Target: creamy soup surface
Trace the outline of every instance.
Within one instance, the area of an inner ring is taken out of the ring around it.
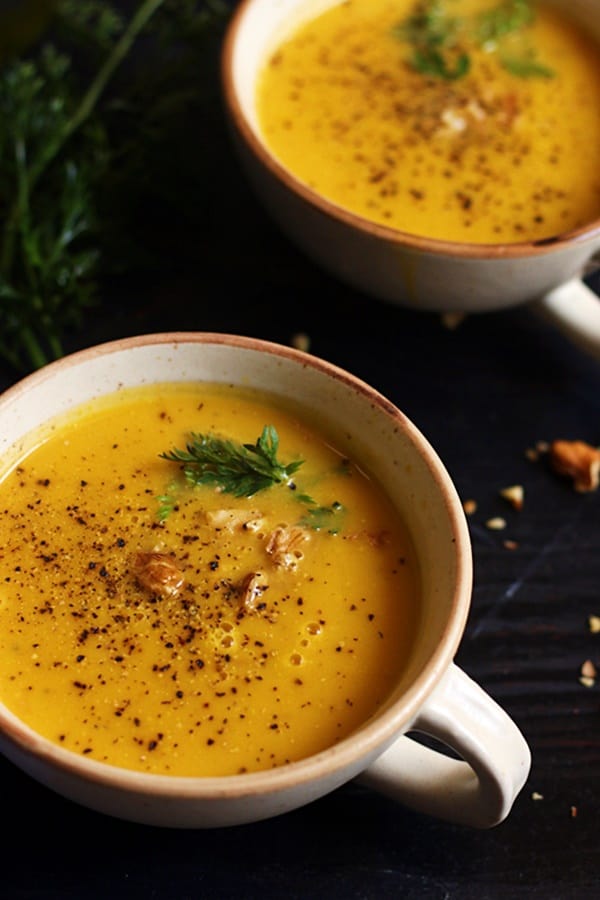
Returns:
[[[600,216],[600,52],[590,36],[546,3],[530,6],[526,0],[346,0],[304,24],[271,53],[258,81],[257,102],[259,125],[272,152],[296,176],[325,197],[369,220],[420,236],[454,241],[498,244],[544,239],[590,223]]]
[[[44,433],[43,438],[4,473],[0,485],[0,698],[22,719],[61,746],[99,761],[143,771],[179,775],[226,775],[270,768],[311,755],[346,737],[385,701],[408,659],[418,623],[419,576],[409,534],[381,488],[308,423],[267,396],[222,386],[197,384],[123,390],[109,400],[93,403]],[[160,456],[186,447],[192,433],[230,442],[224,453],[243,444],[256,445],[266,425],[276,430],[276,461],[299,468],[249,498],[225,492],[219,484],[191,484],[178,461]]]

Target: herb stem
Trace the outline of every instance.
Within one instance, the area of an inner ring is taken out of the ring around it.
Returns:
[[[23,174],[27,179],[26,196],[29,197],[37,182],[68,140],[90,116],[113,74],[128,53],[136,38],[159,7],[164,4],[164,0],[144,0],[110,53],[86,91],[78,107],[60,132],[46,144],[38,157]],[[23,210],[23,187],[21,183],[19,193],[7,218],[5,226],[7,235],[2,254],[2,271],[9,271],[12,265],[16,232],[16,224]]]
[[[6,235],[2,250],[1,267],[2,271],[8,272],[11,268],[14,255],[15,240],[17,235],[17,222],[21,222],[22,228],[25,213],[28,209],[29,195],[27,182],[26,155],[24,142],[21,135],[16,137],[14,145],[14,153],[17,176],[17,191],[15,201],[6,222],[5,229]]]
[[[163,4],[165,0],[145,0],[129,23],[123,34],[111,52],[88,88],[73,116],[69,119],[61,133],[45,147],[44,151],[30,170],[30,187],[34,185],[47,166],[58,153],[67,140],[86,120],[90,115],[114,72],[128,53],[137,36],[158,8]]]
[[[32,330],[27,326],[22,329],[20,335],[20,339],[27,352],[29,357],[35,368],[41,368],[47,361],[46,356]]]

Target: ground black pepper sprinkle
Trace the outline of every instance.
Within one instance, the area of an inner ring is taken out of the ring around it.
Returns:
[[[40,668],[45,679],[49,671],[63,671],[73,703],[79,701],[85,730],[74,739],[72,729],[57,721],[55,739],[72,749],[110,762],[112,752],[123,753],[132,765],[177,772],[177,757],[186,752],[186,742],[199,739],[224,751],[236,740],[250,741],[256,732],[256,710],[268,694],[270,709],[286,710],[285,718],[265,720],[266,730],[279,744],[279,734],[295,732],[294,710],[319,710],[306,695],[311,689],[310,666],[333,651],[346,657],[336,633],[336,613],[328,614],[310,599],[316,583],[314,575],[299,565],[298,577],[287,574],[282,587],[270,585],[255,608],[238,617],[240,566],[247,566],[245,553],[228,547],[226,535],[220,534],[221,550],[217,555],[201,515],[188,502],[179,504],[179,515],[156,530],[152,505],[138,502],[141,496],[156,497],[141,466],[121,481],[120,504],[101,511],[92,507],[96,491],[110,493],[111,478],[81,478],[82,467],[73,475],[72,496],[63,499],[55,529],[43,506],[58,488],[54,473],[28,506],[35,517],[22,531],[35,551],[28,565],[11,566],[10,577],[18,580],[16,595],[29,577],[44,568],[35,605],[19,609],[20,620],[51,621],[53,627],[71,635],[71,646],[48,658],[46,640],[30,642],[39,658],[31,662],[29,674]],[[157,546],[170,548],[187,584],[172,595],[146,590],[132,575],[130,563],[137,550]],[[289,747],[275,750],[275,744],[251,751],[264,765],[277,765],[289,758]],[[292,622],[292,647],[278,660],[278,628]],[[75,576],[66,577],[66,560],[79,556],[83,565]],[[99,736],[109,723],[114,726],[112,747],[103,747]],[[265,535],[246,528],[244,540],[260,547]],[[341,658],[331,675],[336,682],[347,677]],[[71,678],[66,660],[76,663],[79,678]],[[253,768],[251,759],[246,766],[234,761],[235,771]],[[349,606],[343,593],[339,612],[342,616]],[[318,628],[308,632],[301,616]],[[332,596],[333,578],[325,590]],[[297,642],[297,662],[291,661]],[[218,568],[220,576],[207,579]]]

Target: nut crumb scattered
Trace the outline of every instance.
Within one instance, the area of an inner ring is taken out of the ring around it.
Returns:
[[[581,685],[587,688],[592,688],[595,684],[595,679],[591,677],[582,675],[578,679]]]
[[[310,336],[303,332],[298,332],[292,336],[291,341],[291,346],[301,351],[308,352],[310,348]]]
[[[579,492],[588,492],[596,490],[600,483],[600,450],[583,441],[555,440],[550,444],[550,463],[556,474],[572,478],[574,489]]]
[[[510,503],[516,510],[520,510],[523,508],[524,500],[524,489],[522,485],[517,484],[506,487],[500,490],[500,495]]]
[[[463,504],[463,508],[466,515],[471,515],[475,513],[477,509],[477,502],[473,499],[466,499]]]
[[[588,618],[588,623],[589,629],[591,633],[600,633],[600,616],[594,615],[590,615]]]
[[[531,797],[534,801],[539,801],[544,799],[543,795],[540,793],[536,791],[532,792]]]
[[[452,311],[448,312],[442,313],[441,320],[443,327],[449,330],[455,330],[462,322],[466,316],[465,312],[457,311]]]
[[[508,550],[514,550],[518,548],[518,544],[515,540],[507,539],[503,541],[503,546]]]
[[[582,664],[581,669],[581,675],[587,677],[595,678],[597,674],[596,668],[593,662],[588,659]]]
[[[570,807],[570,817],[572,818],[576,818],[577,816],[577,811],[578,813],[577,807],[573,805],[573,806]]]
[[[549,450],[549,445],[548,441],[538,440],[534,446],[526,449],[525,456],[531,461],[535,462],[539,460],[542,455],[546,454]]]
[[[505,528],[507,524],[505,519],[501,517],[494,517],[489,519],[486,523],[486,527],[492,530],[501,530]]]

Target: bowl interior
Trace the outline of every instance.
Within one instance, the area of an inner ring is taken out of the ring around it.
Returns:
[[[31,429],[52,427],[50,421],[82,403],[126,387],[170,381],[227,382],[273,392],[307,416],[333,438],[339,447],[382,483],[408,525],[416,551],[422,583],[421,629],[413,654],[388,706],[396,705],[394,727],[410,722],[428,691],[451,660],[462,635],[470,601],[471,569],[469,537],[460,502],[446,470],[424,437],[410,421],[384,397],[358,379],[324,361],[289,348],[234,336],[200,335],[160,335],[115,342],[71,356],[27,378],[0,398],[0,451],[6,467],[31,444]]]
[[[230,75],[235,98],[245,118],[258,138],[261,134],[257,117],[255,89],[257,76],[269,55],[279,44],[293,33],[300,25],[344,0],[247,0],[241,4],[232,24],[230,36],[231,40]],[[600,42],[600,3],[595,0],[546,0],[549,5],[566,10],[571,18],[582,26]]]
[[[234,92],[246,118],[257,136],[261,135],[256,113],[255,92],[257,75],[271,52],[301,24],[340,2],[340,0],[284,0],[277,2],[270,0],[254,0],[243,5],[233,29],[235,37],[231,59],[231,73]]]

